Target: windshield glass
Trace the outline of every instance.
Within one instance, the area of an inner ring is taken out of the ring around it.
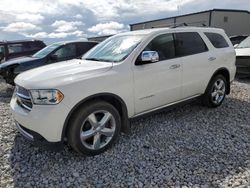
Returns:
[[[250,36],[248,37],[240,43],[237,47],[238,48],[250,48]]]
[[[55,44],[53,44],[46,47],[34,54],[32,57],[37,58],[43,58],[45,57],[53,51],[60,46],[62,45],[58,43]]]
[[[95,47],[83,56],[83,59],[97,61],[114,62],[118,62],[122,61],[127,58],[130,54],[136,47],[141,41],[144,35],[123,35],[121,36],[116,36],[106,40]]]

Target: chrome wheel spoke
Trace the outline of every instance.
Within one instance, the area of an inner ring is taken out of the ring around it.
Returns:
[[[215,91],[213,92],[212,93],[212,97],[215,97],[217,94],[217,92]]]
[[[88,139],[89,138],[93,137],[95,135],[95,131],[91,129],[92,130],[84,131],[82,132],[80,136],[82,141],[84,141]]]
[[[97,125],[97,121],[96,117],[94,113],[93,113],[89,115],[87,119],[88,119],[88,121],[91,125],[92,127],[96,127]]]
[[[114,132],[114,130],[109,128],[102,128],[104,129],[100,130],[100,134],[105,136],[108,137],[112,137]]]
[[[93,146],[94,149],[99,149],[101,145],[101,135],[100,134],[96,134],[94,137]]]
[[[99,121],[100,126],[104,126],[110,119],[112,115],[108,112],[106,112],[100,122]]]

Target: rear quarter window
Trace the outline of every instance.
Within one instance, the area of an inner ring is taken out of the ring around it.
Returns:
[[[222,35],[217,33],[212,33],[206,32],[204,33],[215,48],[225,48],[229,47],[229,45],[225,39]]]
[[[208,49],[205,43],[199,34],[200,33],[194,32],[184,32],[182,33],[176,33],[174,34],[175,38],[175,44],[176,52],[176,56],[179,57],[185,56],[192,55],[205,52],[209,50]]]

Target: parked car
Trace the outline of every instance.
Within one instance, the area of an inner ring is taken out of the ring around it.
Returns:
[[[25,71],[45,65],[58,62],[72,59],[77,58],[79,58],[90,49],[97,44],[97,42],[93,42],[83,41],[84,42],[76,41],[72,41],[68,42],[61,42],[50,45],[34,54],[34,55],[27,57],[19,58],[9,61],[6,62],[0,65],[0,73],[6,81],[8,83],[12,85],[14,85],[14,78],[19,74]]]
[[[236,52],[236,59],[237,75],[240,77],[250,77],[250,36],[244,40],[235,48]]]
[[[0,41],[0,63],[2,63],[8,60],[19,57],[24,56],[32,55],[46,46],[43,41],[37,40],[31,40],[29,41],[21,40],[19,41]]]
[[[235,35],[237,36],[232,36],[231,35],[230,40],[235,47],[248,37],[250,35]]]
[[[35,142],[41,142],[57,144],[67,143],[78,152],[89,155],[96,155],[106,150],[115,142],[121,130],[129,130],[129,120],[136,117],[182,102],[199,97],[206,106],[214,108],[221,105],[226,95],[230,93],[230,84],[233,80],[236,72],[235,61],[235,51],[229,39],[223,30],[212,28],[184,27],[170,29],[162,28],[129,32],[116,35],[107,39],[96,46],[83,56],[82,60],[78,59],[42,67],[22,73],[15,79],[16,89],[10,104],[16,123],[17,129],[27,138]]]

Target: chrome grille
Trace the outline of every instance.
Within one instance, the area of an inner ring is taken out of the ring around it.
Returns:
[[[33,105],[32,104],[31,96],[30,95],[28,90],[22,87],[18,86],[16,86],[16,93],[17,101],[18,105],[25,109],[26,110],[31,111]]]

